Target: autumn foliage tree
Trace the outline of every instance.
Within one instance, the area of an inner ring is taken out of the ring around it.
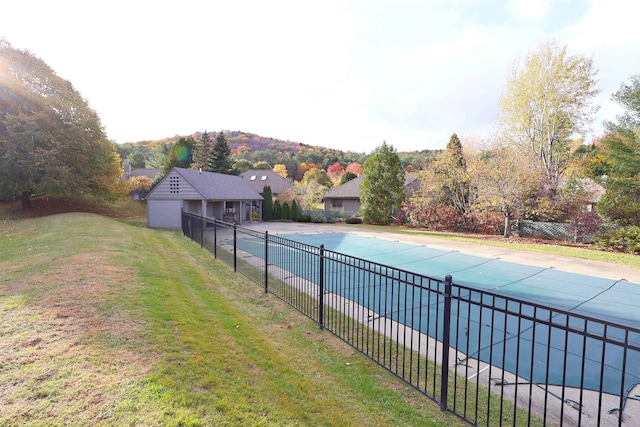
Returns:
[[[592,102],[594,97],[599,93],[595,76],[597,72],[592,59],[578,54],[571,54],[566,47],[555,41],[550,41],[540,45],[537,50],[528,54],[522,63],[515,61],[504,92],[500,99],[501,109],[501,131],[504,139],[539,161],[545,172],[545,186],[552,197],[556,192],[560,178],[568,165],[571,139],[574,134],[584,134],[588,129],[598,108]]]
[[[28,196],[31,192],[112,198],[122,195],[120,157],[112,142],[108,140],[96,113],[75,89],[71,83],[58,76],[46,63],[29,52],[17,49],[4,40],[0,39],[0,198],[12,198],[21,193],[27,194],[24,207],[28,207]]]

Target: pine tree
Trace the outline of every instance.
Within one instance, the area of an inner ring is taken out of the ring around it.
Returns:
[[[211,139],[207,131],[205,130],[198,140],[193,153],[193,162],[191,166],[192,168],[197,170],[200,169],[207,170],[207,162],[209,158],[212,147]]]
[[[296,221],[298,218],[299,212],[297,203],[295,199],[293,200],[292,200],[290,212],[290,218],[292,221]]]
[[[208,159],[207,166],[208,171],[217,173],[228,174],[232,172],[231,151],[227,140],[223,130],[217,134],[216,141],[212,148]]]

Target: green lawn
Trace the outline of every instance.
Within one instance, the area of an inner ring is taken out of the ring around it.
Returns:
[[[74,213],[26,220],[0,220],[0,426],[84,425],[231,426],[242,425],[317,425],[365,426],[466,425],[457,418],[441,412],[435,404],[326,331],[230,269],[177,232],[152,230],[130,223],[91,214]]]

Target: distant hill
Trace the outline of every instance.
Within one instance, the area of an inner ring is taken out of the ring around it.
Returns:
[[[353,162],[363,164],[368,156],[366,153],[360,152],[345,151],[318,146],[314,146],[292,141],[262,136],[248,132],[224,130],[232,155],[236,159],[245,159],[253,163],[263,160],[272,166],[279,163],[285,164],[292,177],[299,179],[297,172],[299,163],[314,164],[325,170],[332,164],[339,163],[344,167]],[[145,167],[161,167],[162,162],[152,162],[148,151],[150,150],[167,154],[167,147],[186,135],[177,135],[154,141],[140,141],[133,143],[116,144],[122,158],[127,159],[133,164],[135,160],[131,158],[131,154],[137,151],[144,151]],[[414,169],[431,161],[440,150],[421,150],[423,151],[403,152],[398,153],[404,168]],[[196,132],[190,135],[197,141],[201,136],[203,132]],[[210,139],[214,142],[218,132],[209,132]]]

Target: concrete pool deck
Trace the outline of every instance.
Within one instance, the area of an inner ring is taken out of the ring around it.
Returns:
[[[624,280],[631,283],[640,284],[640,270],[608,262],[594,261],[562,256],[487,245],[476,243],[463,242],[428,236],[403,233],[394,233],[392,229],[388,231],[369,230],[337,224],[326,224],[283,222],[256,222],[248,224],[243,224],[243,227],[262,232],[268,231],[273,234],[304,233],[325,233],[338,232],[425,246],[446,251],[455,251],[466,254],[544,268],[551,268],[566,272],[614,280]]]

